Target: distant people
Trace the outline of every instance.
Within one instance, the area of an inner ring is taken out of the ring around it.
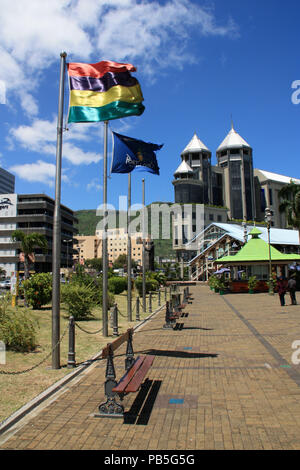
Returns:
[[[282,276],[280,276],[277,282],[277,290],[280,300],[280,302],[281,306],[285,306],[285,295],[287,291],[287,283],[286,279]]]
[[[288,290],[290,294],[291,304],[292,305],[297,305],[296,296],[296,281],[294,276],[293,275],[289,278],[288,283]]]

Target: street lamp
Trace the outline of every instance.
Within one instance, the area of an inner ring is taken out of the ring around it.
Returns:
[[[274,291],[272,273],[272,266],[271,253],[270,234],[270,229],[272,218],[273,213],[268,206],[265,210],[265,220],[267,224],[268,237],[269,257],[269,295],[274,295]]]

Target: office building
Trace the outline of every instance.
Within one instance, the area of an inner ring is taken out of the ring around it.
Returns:
[[[189,260],[199,251],[193,242],[197,235],[195,217],[185,209],[187,204],[193,205],[192,214],[197,212],[197,206],[201,205],[203,213],[203,229],[213,223],[224,223],[228,222],[241,224],[259,222],[265,222],[265,210],[268,206],[273,213],[271,226],[283,229],[287,228],[286,217],[284,213],[280,213],[279,208],[280,202],[279,193],[280,189],[292,180],[299,185],[300,180],[295,178],[281,175],[258,169],[253,168],[253,149],[245,139],[239,135],[232,124],[230,131],[218,147],[216,151],[217,165],[211,165],[212,152],[199,138],[196,133],[181,154],[181,163],[175,172],[173,182],[175,203],[184,205],[183,211],[189,214],[173,216],[173,247],[177,252],[178,258]]]
[[[52,272],[52,266],[53,217],[55,201],[44,194],[28,194],[24,195],[12,194],[1,194],[0,199],[0,267],[6,270],[7,276],[18,270],[22,272],[24,267],[20,257],[20,244],[11,240],[11,235],[14,230],[19,229],[27,233],[36,232],[42,234],[46,237],[48,244],[48,249],[47,253],[43,253],[39,248],[35,250],[35,263],[30,267],[31,271],[40,272]],[[61,267],[71,267],[73,255],[73,237],[76,232],[74,225],[77,221],[72,210],[65,206],[61,205]]]
[[[15,191],[15,176],[2,168],[0,168],[0,195],[5,194],[13,194]]]

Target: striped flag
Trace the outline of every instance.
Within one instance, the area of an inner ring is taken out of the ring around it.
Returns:
[[[142,103],[143,97],[139,83],[137,79],[130,74],[137,70],[133,65],[125,63],[119,63],[111,61],[102,61],[96,64],[74,63],[67,64],[70,90],[70,101],[68,122],[94,122],[105,121],[135,115],[141,115],[145,109]]]

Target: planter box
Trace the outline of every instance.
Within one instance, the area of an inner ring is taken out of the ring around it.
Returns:
[[[230,290],[231,292],[242,293],[249,293],[248,282],[249,281],[232,281],[232,282],[230,286]],[[254,292],[268,292],[268,287],[266,281],[258,281],[256,288],[255,287]]]

